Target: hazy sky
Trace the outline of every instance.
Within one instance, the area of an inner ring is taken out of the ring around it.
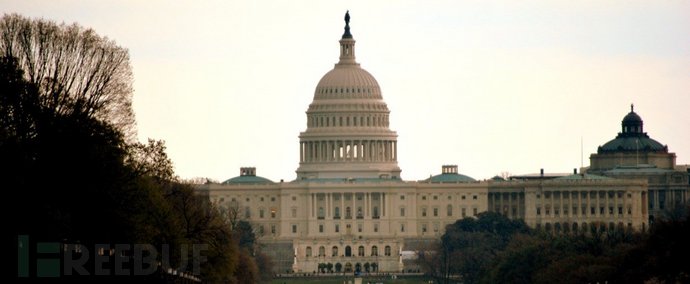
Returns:
[[[275,180],[294,180],[299,156],[298,134],[306,129],[306,112],[319,79],[337,63],[345,10],[350,10],[352,34],[357,41],[357,61],[378,80],[391,113],[391,129],[398,131],[399,159],[403,180],[420,180],[439,173],[443,164],[457,164],[461,173],[484,180],[502,172],[517,174],[538,172],[541,167],[548,172],[570,172],[581,163],[581,138],[587,167],[589,155],[619,133],[621,120],[629,111],[631,102],[644,121],[645,132],[677,154],[677,164],[690,164],[690,0],[638,1],[217,1],[145,0],[23,1],[0,0],[0,11],[70,23],[77,22],[129,49],[135,82],[134,104],[140,141],[150,138],[165,140],[177,174],[183,178],[206,177],[221,181],[239,175],[239,166],[257,166],[257,174]]]

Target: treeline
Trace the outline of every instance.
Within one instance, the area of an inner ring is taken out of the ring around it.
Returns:
[[[128,52],[110,40],[75,24],[67,25],[44,20],[34,20],[13,14],[3,16],[0,22],[0,166],[3,183],[2,188],[8,202],[5,215],[14,244],[19,236],[26,236],[32,242],[16,247],[21,252],[28,244],[31,258],[27,270],[16,275],[34,277],[38,271],[35,248],[38,242],[60,243],[62,248],[90,250],[86,267],[92,281],[105,282],[109,276],[94,276],[93,258],[99,255],[113,255],[108,249],[118,244],[150,244],[158,252],[156,264],[167,264],[190,277],[195,262],[201,266],[195,279],[207,282],[252,283],[260,281],[259,268],[270,269],[270,262],[256,247],[251,226],[229,218],[228,214],[211,204],[206,197],[197,195],[190,184],[183,183],[176,177],[162,141],[150,140],[146,143],[135,142],[135,119],[131,108],[132,76]],[[182,281],[181,277],[171,278],[166,267],[161,267],[153,277],[162,281]],[[193,255],[191,247],[196,244],[203,245],[200,257]],[[123,276],[110,269],[111,276],[121,282]],[[124,251],[122,255],[132,257],[132,251]],[[27,263],[19,261],[17,271]],[[99,244],[105,244],[107,249],[97,249]],[[84,279],[73,275],[72,280]],[[79,244],[70,247],[64,244]]]
[[[632,232],[624,230],[607,230],[597,226],[586,232],[555,234],[530,229],[522,220],[511,220],[497,213],[489,212],[479,214],[477,218],[466,218],[448,226],[439,243],[425,253],[421,253],[418,260],[439,283],[690,283],[690,266],[687,261],[690,251],[690,207],[681,207],[668,214],[667,218],[656,222],[649,232]]]

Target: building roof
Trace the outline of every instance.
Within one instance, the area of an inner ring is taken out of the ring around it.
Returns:
[[[564,176],[553,179],[556,180],[601,180],[610,179],[612,178],[597,175],[589,174],[571,174],[573,175]]]
[[[240,167],[240,176],[236,176],[221,183],[224,184],[270,184],[275,183],[270,180],[256,175],[256,167]]]
[[[622,127],[622,131],[618,133],[615,139],[611,140],[599,147],[597,152],[600,153],[640,152],[646,153],[649,152],[668,153],[668,148],[657,141],[649,137],[647,133],[643,131],[643,121],[639,115],[633,111],[635,106],[631,105],[631,110],[623,119],[621,123]]]
[[[269,184],[274,183],[274,182],[266,178],[258,176],[244,175],[240,175],[242,176],[237,176],[229,179],[221,183],[224,184]]]
[[[469,182],[476,182],[476,180],[475,179],[465,175],[456,173],[441,173],[443,174],[436,175],[429,178],[425,180],[425,182],[438,183],[448,183]]]

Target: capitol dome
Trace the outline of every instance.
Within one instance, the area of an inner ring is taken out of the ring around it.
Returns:
[[[321,179],[352,179],[365,178],[400,179],[400,169],[397,164],[397,134],[389,129],[389,110],[383,99],[381,89],[376,79],[356,62],[355,53],[355,41],[350,31],[348,11],[345,17],[345,31],[340,40],[340,57],[334,68],[326,73],[319,81],[315,89],[313,100],[307,111],[307,129],[300,134],[300,165],[297,171],[298,180]]]

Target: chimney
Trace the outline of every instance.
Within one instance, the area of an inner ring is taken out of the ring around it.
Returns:
[[[544,175],[544,169],[542,169],[544,168],[540,169],[540,176],[543,177]]]
[[[573,174],[577,174],[577,168],[574,168],[573,170]]]

